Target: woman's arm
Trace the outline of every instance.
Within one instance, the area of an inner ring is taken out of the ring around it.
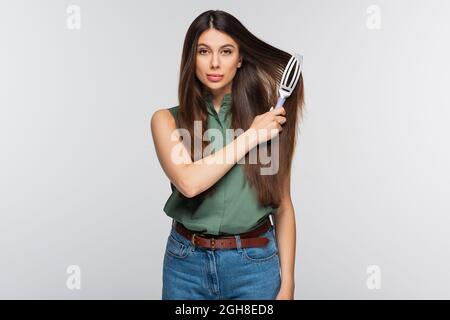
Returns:
[[[281,270],[281,287],[276,299],[294,299],[294,290],[295,286],[294,275],[295,263],[296,241],[296,227],[294,207],[293,206],[290,195],[290,173],[283,187],[282,200],[277,212],[274,216],[274,223],[276,236],[279,249],[279,253]]]
[[[257,116],[249,129],[222,148],[213,154],[193,162],[188,151],[181,142],[179,134],[177,130],[175,120],[167,109],[161,109],[155,112],[151,119],[151,130],[158,158],[164,171],[171,181],[181,193],[187,197],[193,197],[209,188],[213,185],[221,178],[248,152],[258,144],[272,138],[278,134],[282,129],[279,123],[283,123],[286,121],[284,108],[278,108]],[[267,129],[270,134],[264,137],[256,134],[259,129]],[[176,152],[176,162],[174,159],[174,149]]]

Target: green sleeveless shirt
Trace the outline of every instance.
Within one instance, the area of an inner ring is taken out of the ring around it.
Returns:
[[[245,177],[244,164],[237,163],[220,179],[215,183],[216,192],[212,195],[202,199],[188,198],[183,196],[171,182],[172,193],[165,204],[163,210],[168,216],[181,223],[191,230],[201,233],[216,235],[244,233],[259,226],[269,214],[276,214],[277,208],[270,206],[262,206],[258,203],[256,189],[250,186]],[[215,110],[210,92],[205,97],[206,106],[208,114],[208,128],[214,128],[220,130],[224,138],[220,146],[214,145],[214,138],[212,144],[215,151],[221,148],[231,141],[232,136],[226,137],[226,128],[231,129],[231,93],[226,94],[222,101],[219,113]],[[177,113],[179,106],[168,108],[176,121],[178,126]]]

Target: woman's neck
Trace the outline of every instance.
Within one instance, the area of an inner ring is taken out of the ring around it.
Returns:
[[[217,113],[221,112],[220,111],[221,105],[223,101],[224,96],[227,94],[232,93],[230,92],[226,92],[224,91],[220,93],[212,93],[212,99],[213,105]]]

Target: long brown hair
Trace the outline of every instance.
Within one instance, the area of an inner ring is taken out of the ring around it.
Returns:
[[[231,119],[231,125],[233,129],[242,128],[245,132],[250,126],[255,116],[267,112],[271,106],[275,106],[277,99],[277,85],[280,81],[285,67],[292,55],[270,45],[259,39],[251,33],[233,16],[226,12],[218,10],[209,10],[199,15],[191,24],[185,37],[181,62],[178,94],[179,102],[178,118],[180,127],[188,130],[191,138],[190,146],[194,146],[194,140],[199,139],[203,148],[207,146],[209,142],[202,139],[204,132],[207,128],[207,111],[205,103],[205,95],[208,91],[196,76],[196,56],[198,39],[203,32],[210,28],[226,33],[237,42],[242,60],[242,66],[238,68],[232,84]],[[277,173],[272,175],[260,175],[260,168],[264,167],[257,156],[257,164],[250,163],[248,152],[245,157],[245,174],[250,185],[256,188],[259,202],[262,206],[271,205],[278,208],[281,201],[281,187],[291,170],[294,151],[297,140],[298,123],[302,116],[304,102],[303,85],[303,78],[301,74],[299,81],[290,97],[286,99],[284,105],[287,120],[278,136],[267,142],[256,146],[270,156],[271,143],[275,139],[279,139],[279,169]],[[194,120],[202,121],[202,136],[194,136]],[[213,186],[195,197],[202,197],[210,195],[215,190]],[[195,151],[191,147],[191,158],[197,161]]]

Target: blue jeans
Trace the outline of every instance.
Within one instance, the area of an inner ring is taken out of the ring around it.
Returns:
[[[273,226],[267,231],[259,236],[268,237],[269,243],[264,247],[241,248],[240,243],[240,236],[236,234],[237,248],[229,249],[218,249],[214,250],[196,247],[172,227],[167,242],[163,265],[163,277],[162,300],[169,300],[204,300],[227,299],[270,300],[275,298],[280,288],[281,281],[279,255]]]

